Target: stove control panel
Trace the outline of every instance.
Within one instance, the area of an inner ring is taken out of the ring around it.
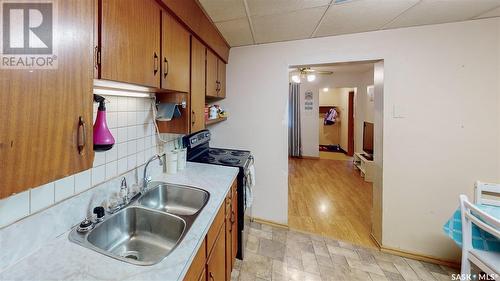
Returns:
[[[202,144],[210,142],[211,134],[208,130],[203,130],[201,131],[200,131],[184,137],[184,142],[185,146],[192,148]]]

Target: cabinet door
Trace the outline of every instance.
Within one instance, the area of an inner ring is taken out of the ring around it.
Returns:
[[[207,49],[206,54],[206,96],[209,97],[218,97],[218,63],[218,59],[215,54],[211,51]]]
[[[54,6],[57,10],[57,34],[71,34],[71,36],[55,36],[53,42],[57,49],[57,69],[35,69],[30,71],[22,69],[0,69],[0,111],[2,115],[0,125],[0,199],[92,167],[93,156],[92,143],[92,116],[93,42],[94,1],[62,0]],[[82,149],[79,154],[79,143]]]
[[[219,89],[218,93],[218,97],[221,98],[225,98],[226,96],[226,65],[222,60],[218,59],[218,89]]]
[[[226,281],[225,262],[225,234],[224,236],[225,225],[223,225],[219,231],[218,235],[210,256],[207,263],[207,281]]]
[[[191,93],[190,91],[191,99],[191,118],[190,122],[191,126],[191,132],[196,132],[205,129],[205,116],[204,112],[205,102],[205,55],[206,49],[204,45],[192,36],[191,43]]]
[[[162,52],[163,56],[162,61],[162,88],[175,91],[185,92],[189,92],[190,53],[190,33],[185,29],[171,15],[166,12],[162,12],[162,35]]]
[[[100,48],[101,52],[100,73],[99,78],[104,79],[131,83],[154,87],[160,87],[160,9],[154,0],[101,0],[102,5],[101,9]]]
[[[226,215],[225,236],[226,242],[226,275],[226,280],[231,280],[231,272],[233,267],[232,256],[232,225],[230,221],[231,217],[231,204],[232,198],[233,197],[229,196],[225,200],[229,203],[225,204],[230,206],[229,207],[225,209],[227,210]]]
[[[231,243],[232,249],[232,255],[231,262],[233,268],[238,249],[238,211],[237,213],[238,207],[238,194],[236,189],[235,187],[233,194],[232,201],[232,205],[231,220],[230,218],[231,224],[232,244]]]

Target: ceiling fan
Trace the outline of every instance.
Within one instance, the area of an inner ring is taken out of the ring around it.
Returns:
[[[334,73],[331,71],[326,71],[316,70],[309,67],[299,67],[295,69],[297,70],[291,70],[292,74],[291,76],[291,80],[296,83],[300,83],[301,79],[307,78],[307,81],[310,82],[314,81],[316,79],[316,75],[330,75]]]

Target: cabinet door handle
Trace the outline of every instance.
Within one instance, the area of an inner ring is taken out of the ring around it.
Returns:
[[[212,272],[210,272],[209,275],[209,277],[211,280],[215,280]]]
[[[196,115],[194,111],[194,109],[191,114],[191,122],[193,126],[196,122]]]
[[[154,73],[155,77],[158,71],[158,57],[156,52],[154,52]]]
[[[82,116],[79,117],[78,130],[78,137],[77,135],[78,141],[78,151],[80,155],[83,155],[84,153],[84,149],[86,145],[86,125],[84,120]]]
[[[168,76],[169,72],[169,63],[166,57],[164,57],[164,62],[163,60],[164,66],[164,70],[165,68],[164,74],[164,78],[166,78]]]
[[[219,81],[216,81],[216,91],[219,92],[220,90],[219,85]]]
[[[234,224],[235,222],[235,215],[234,211],[231,211],[231,215],[230,220],[231,224]]]

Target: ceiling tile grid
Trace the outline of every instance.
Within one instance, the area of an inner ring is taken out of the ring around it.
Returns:
[[[386,29],[443,23],[493,17],[500,17],[500,0],[198,0],[205,11],[210,17],[231,47],[310,38],[362,32]]]

